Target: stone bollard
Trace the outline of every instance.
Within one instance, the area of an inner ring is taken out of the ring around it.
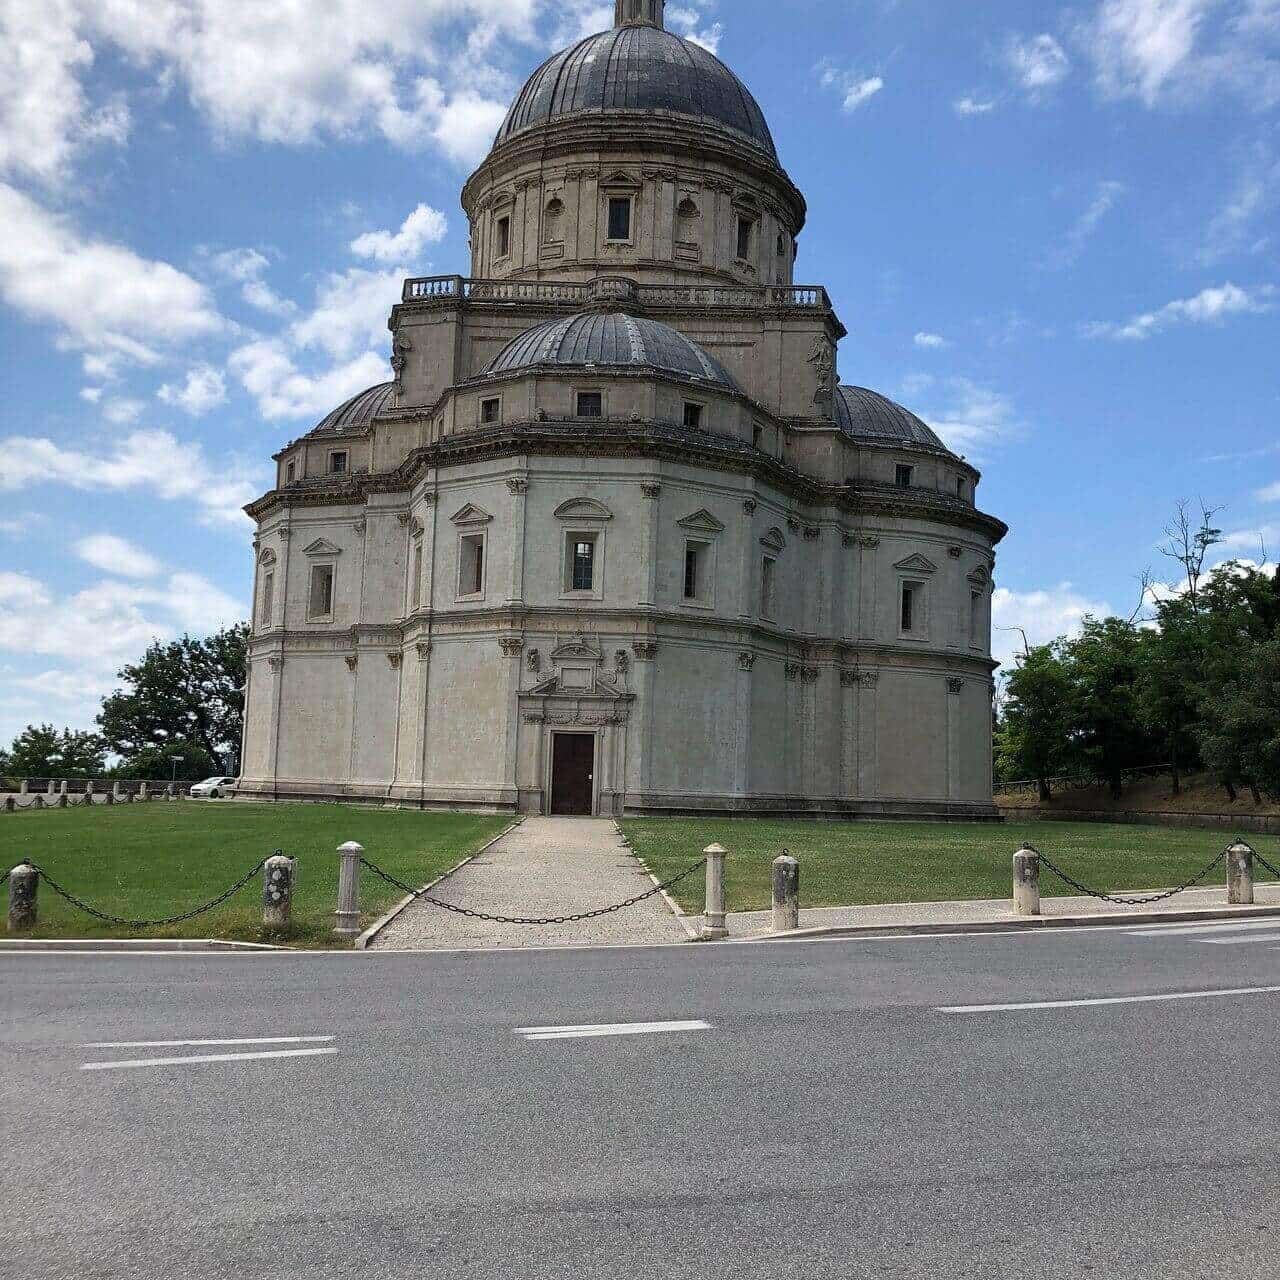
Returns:
[[[56,807],[64,809],[69,807],[69,794],[64,790],[59,793],[58,799]]]
[[[263,868],[263,927],[266,932],[283,932],[289,929],[291,921],[291,908],[296,876],[296,860],[281,855],[276,855],[267,860]]]
[[[87,780],[85,790],[85,804],[91,807],[95,802],[95,785],[93,780]]]
[[[1251,905],[1255,902],[1254,871],[1254,851],[1243,839],[1239,839],[1228,848],[1226,855],[1228,899],[1229,905]]]
[[[16,811],[16,800],[13,796],[5,797],[4,804],[5,811],[11,813]]]
[[[150,798],[149,784],[145,781],[141,781],[139,791],[139,800],[146,803]]]
[[[69,785],[68,781],[64,780],[59,783],[59,794],[66,796],[69,792]]]
[[[1040,882],[1040,855],[1027,844],[1014,855],[1014,883],[1013,890],[1015,915],[1024,916],[1037,916],[1041,914]]]
[[[175,797],[176,787],[172,782],[166,786],[166,795],[168,800],[172,801]]]
[[[798,860],[785,854],[776,858],[772,865],[772,932],[776,934],[793,931],[799,928],[799,914],[800,870]]]
[[[337,912],[334,933],[343,938],[356,938],[359,934],[359,860],[364,852],[363,846],[354,842],[348,842],[337,850],[341,858]]]
[[[122,785],[118,780],[113,783],[112,794],[114,803],[118,803],[123,799]]]
[[[29,789],[28,779],[21,779],[19,787],[19,794],[25,797],[28,793]]]
[[[729,934],[726,924],[725,881],[724,876],[727,851],[717,843],[707,847],[704,852],[707,861],[706,874],[705,920],[701,933],[702,940],[714,941],[727,939]]]
[[[50,796],[55,795],[56,789],[56,785],[53,780],[49,780],[47,784],[46,793]]]
[[[8,883],[9,894],[7,927],[9,932],[21,932],[33,928],[37,922],[37,895],[39,874],[35,868],[24,862],[11,870]]]

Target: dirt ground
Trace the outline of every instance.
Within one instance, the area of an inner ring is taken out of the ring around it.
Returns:
[[[1115,801],[1105,786],[1085,789],[1056,789],[1049,807],[1056,811],[1076,810],[1102,812],[1110,810],[1136,812],[1179,812],[1191,814],[1228,814],[1280,816],[1280,804],[1266,803],[1255,805],[1247,788],[1238,788],[1238,799],[1233,805],[1224,788],[1213,778],[1203,775],[1184,778],[1182,794],[1174,796],[1170,776],[1163,775],[1157,778],[1127,785],[1121,798]],[[1042,806],[1033,790],[1029,793],[995,797],[1000,808],[1010,811],[1038,809]]]

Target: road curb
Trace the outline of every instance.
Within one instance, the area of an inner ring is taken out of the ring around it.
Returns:
[[[1118,927],[1280,917],[1280,904],[1238,907],[1200,908],[1190,910],[1090,916],[1051,916],[942,923],[828,926],[797,930],[784,934],[758,934],[728,939],[735,944],[800,941],[828,938],[891,937],[1026,932],[1047,929]]]
[[[223,951],[277,953],[294,949],[265,944],[250,943],[213,939],[26,939],[2,938],[0,942],[0,952],[32,951],[129,952],[218,952]]]
[[[417,895],[407,895],[355,939],[354,950],[367,950],[369,946],[396,918],[417,901]],[[450,878],[520,826],[524,820],[523,815],[518,817],[502,831],[444,873],[418,890],[418,895],[428,892]]]
[[[665,889],[660,889],[660,895],[670,910],[686,936],[686,941],[702,941],[700,931],[683,911],[670,893]],[[655,887],[660,887],[661,883],[643,858],[638,854],[629,838],[622,829],[619,821],[614,818],[614,824],[620,839]]]

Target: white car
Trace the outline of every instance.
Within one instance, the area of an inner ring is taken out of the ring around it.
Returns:
[[[192,786],[189,794],[194,798],[221,799],[235,786],[236,779],[231,777],[212,777]]]

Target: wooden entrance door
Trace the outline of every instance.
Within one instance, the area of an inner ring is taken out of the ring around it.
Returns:
[[[592,816],[594,807],[595,735],[579,733],[554,733],[553,738],[553,757],[551,814],[565,816]]]

